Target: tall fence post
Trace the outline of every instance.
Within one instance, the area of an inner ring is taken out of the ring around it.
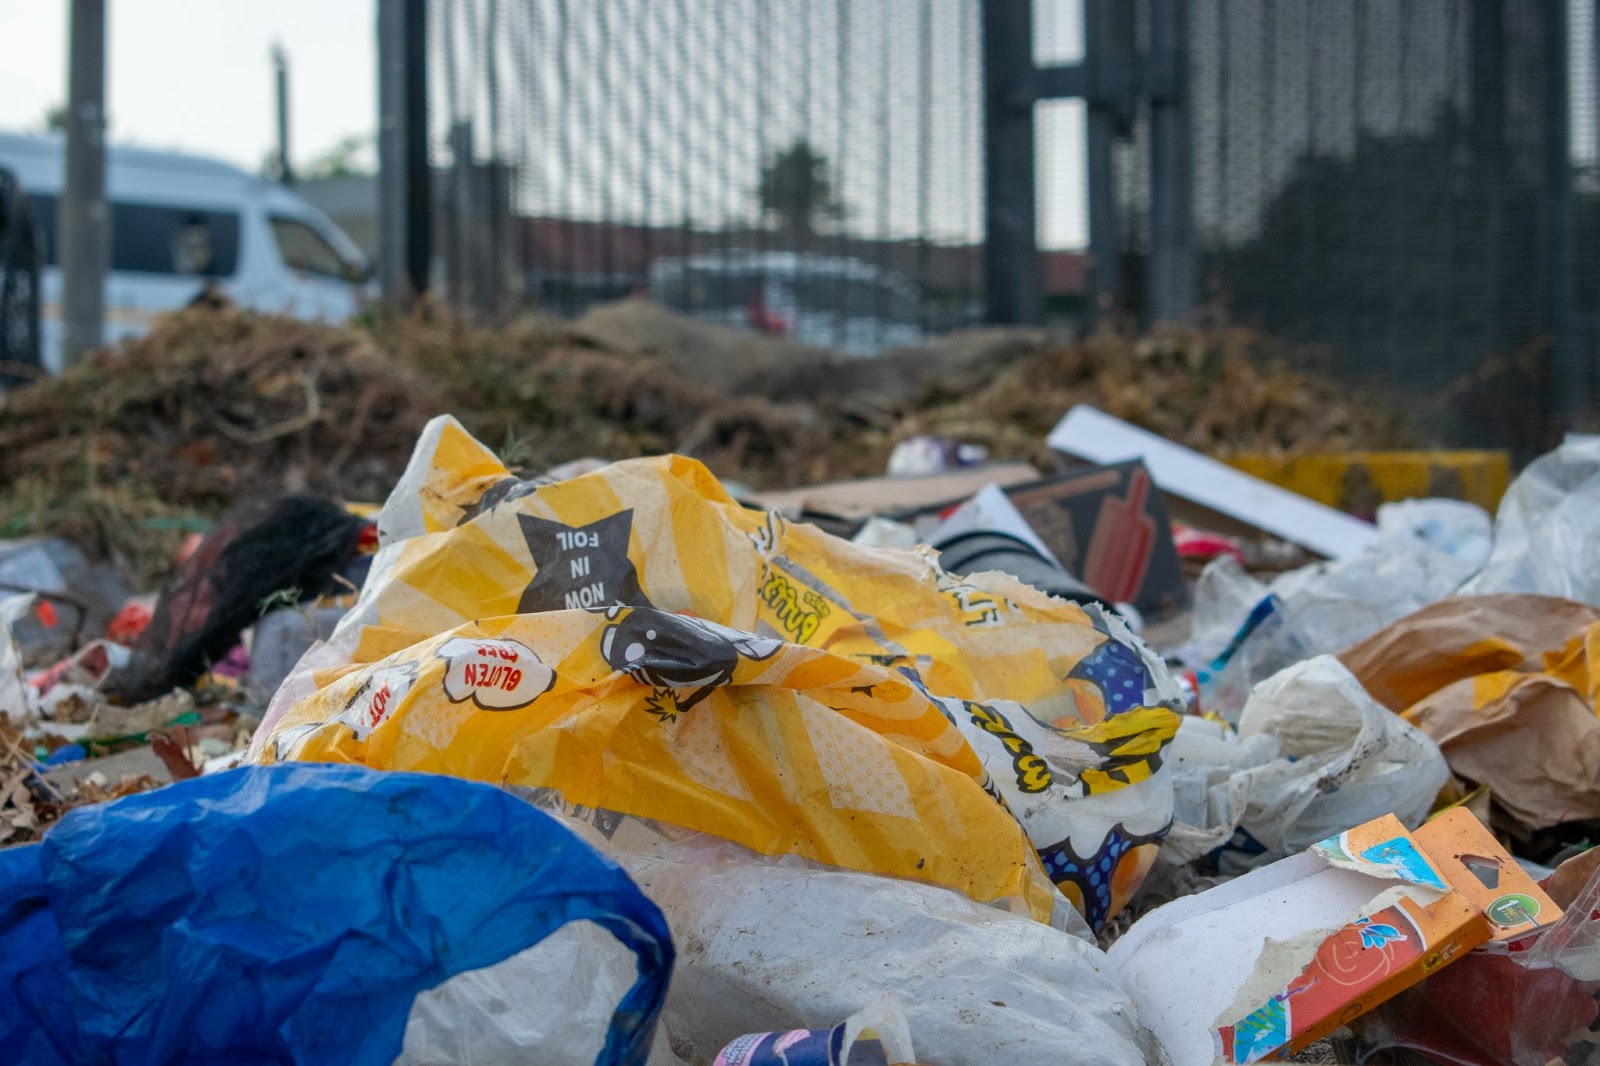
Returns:
[[[1487,323],[1480,345],[1488,352],[1501,352],[1521,340],[1509,341],[1504,327],[1507,297],[1501,273],[1504,220],[1504,162],[1506,155],[1506,107],[1507,87],[1504,41],[1504,0],[1471,0],[1469,11],[1471,150],[1471,169],[1475,200],[1481,205],[1481,215],[1477,222],[1483,241],[1478,267],[1482,281]]]
[[[1545,131],[1546,245],[1547,307],[1544,312],[1551,339],[1546,410],[1558,429],[1571,429],[1588,410],[1591,385],[1583,350],[1575,334],[1575,278],[1573,189],[1569,105],[1571,92],[1568,50],[1568,4],[1558,2],[1547,7],[1544,22]]]
[[[984,276],[988,320],[994,324],[1031,325],[1043,322],[1042,269],[1036,243],[1034,99],[1032,51],[1032,0],[984,0],[982,10],[982,61],[984,101],[986,234]]]
[[[1087,190],[1090,255],[1091,321],[1099,321],[1127,305],[1123,274],[1122,239],[1117,216],[1114,147],[1123,118],[1120,113],[1125,103],[1131,106],[1133,91],[1126,25],[1129,14],[1127,0],[1084,0],[1085,63],[1090,90],[1087,94]]]
[[[59,209],[63,279],[63,325],[61,364],[64,369],[79,362],[103,341],[105,275],[108,264],[109,213],[105,197],[105,15],[104,0],[71,0],[65,175],[65,186]]]
[[[1151,80],[1150,177],[1151,192],[1149,292],[1146,307],[1151,322],[1174,321],[1186,316],[1194,307],[1195,257],[1193,210],[1193,158],[1187,86],[1189,75],[1188,40],[1189,0],[1152,0],[1150,58],[1147,70]]]
[[[1114,146],[1131,132],[1137,101],[1151,101],[1151,267],[1144,309],[1155,319],[1175,319],[1189,313],[1194,299],[1193,169],[1188,104],[1188,0],[1147,0],[1152,25],[1147,52],[1135,53],[1134,4],[1128,0],[1083,0],[1086,51],[1084,62],[1036,67],[1032,61],[1031,0],[983,0],[983,49],[987,244],[985,266],[989,321],[1000,324],[1034,324],[1043,318],[1042,263],[1035,244],[1036,204],[1033,105],[1039,99],[1081,98],[1087,105],[1087,159],[1089,216],[1091,321],[1121,311],[1131,305],[1123,265],[1123,236],[1118,215]]]
[[[428,291],[432,252],[432,198],[427,133],[427,87],[426,0],[379,0],[378,15],[379,62],[379,255],[383,296],[393,306],[400,306]]]

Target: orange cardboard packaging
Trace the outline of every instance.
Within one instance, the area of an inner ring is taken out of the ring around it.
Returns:
[[[1562,913],[1470,812],[1455,808],[1411,833],[1390,814],[1323,841],[1303,853],[1153,911],[1135,924],[1108,955],[1138,1007],[1141,1020],[1159,1039],[1172,1066],[1255,1062],[1300,1050],[1489,940],[1516,940],[1555,921]]]

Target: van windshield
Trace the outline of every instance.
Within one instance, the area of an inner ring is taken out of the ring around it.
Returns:
[[[110,206],[110,271],[220,278],[231,277],[238,269],[241,218],[234,212],[165,205],[113,202]],[[58,201],[55,195],[33,194],[29,199],[41,240],[44,265],[59,266]]]
[[[361,265],[346,260],[321,233],[305,222],[290,217],[274,215],[270,219],[270,226],[284,264],[291,269],[316,276],[350,282],[360,280],[365,270]]]

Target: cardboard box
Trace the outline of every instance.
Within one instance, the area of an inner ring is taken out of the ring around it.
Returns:
[[[1187,588],[1172,537],[1171,522],[1162,493],[1143,464],[1136,460],[1102,467],[1090,467],[1053,478],[1005,488],[1005,493],[1017,511],[1065,568],[1109,603],[1130,603],[1146,614],[1160,615],[1186,606]]]
[[[1103,465],[1141,458],[1158,486],[1172,497],[1190,501],[1198,507],[1177,517],[1226,534],[1235,532],[1240,527],[1206,517],[1215,515],[1292,542],[1332,559],[1358,554],[1379,537],[1375,526],[1262,480],[1083,404],[1073,407],[1048,436],[1046,443],[1055,450]]]
[[[1137,1005],[1141,1021],[1159,1040],[1173,1066],[1253,1062],[1295,1053],[1489,940],[1515,940],[1554,922],[1562,912],[1469,811],[1457,807],[1411,834],[1390,814],[1330,838],[1303,853],[1153,911],[1137,922],[1109,951],[1109,961]]]
[[[959,469],[925,477],[879,478],[834,482],[800,488],[752,495],[751,501],[763,507],[791,514],[813,513],[860,521],[875,515],[894,517],[965,499],[992,483],[1003,487],[1039,479],[1039,471],[1025,463],[999,463],[985,466]]]

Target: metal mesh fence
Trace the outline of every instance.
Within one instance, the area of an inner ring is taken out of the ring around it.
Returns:
[[[1555,416],[1589,404],[1587,370],[1596,353],[1595,193],[1567,188],[1593,154],[1592,0],[1572,4],[1486,0],[1199,0],[1191,6],[1190,43],[1196,218],[1202,295],[1232,316],[1292,340],[1322,345],[1328,366],[1354,382],[1402,392],[1421,421],[1446,439],[1540,447]],[[1592,129],[1576,139],[1570,135],[1572,115],[1586,116]]]
[[[533,306],[573,316],[599,302],[640,295],[692,316],[864,354],[982,319],[984,114],[979,0],[429,0],[429,100],[442,283],[451,301],[492,313]],[[1186,36],[1187,76],[1180,89],[1191,133],[1196,295],[1203,308],[1284,336],[1354,383],[1403,393],[1415,418],[1442,439],[1537,448],[1592,406],[1600,339],[1600,173],[1597,168],[1595,0],[1139,0],[1123,7],[1091,0],[1113,14],[1135,55],[1155,50],[1153,10],[1180,12],[1161,32]],[[1083,101],[1043,100],[1035,105],[1039,262],[1046,314],[1073,321],[1085,307],[1086,266],[1133,312],[1148,308],[1152,276],[1152,100],[1135,98],[1110,153],[1114,267],[1098,268],[1084,255],[1087,187]],[[1036,65],[1085,59],[1084,0],[992,0],[1032,4]]]
[[[641,295],[696,317],[865,353],[981,318],[982,231],[978,0],[430,0],[430,102],[440,258],[450,299],[490,312],[526,305],[573,315],[600,301]]]

